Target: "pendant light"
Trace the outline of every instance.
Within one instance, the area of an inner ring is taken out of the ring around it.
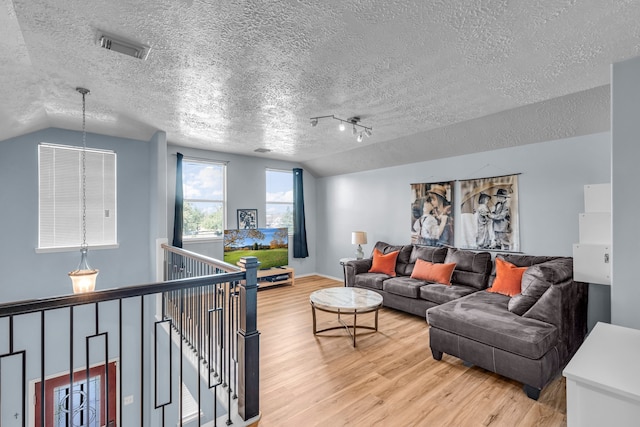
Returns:
[[[94,291],[97,277],[99,271],[90,267],[88,263],[87,255],[88,251],[88,246],[86,242],[86,111],[85,96],[89,93],[88,89],[79,87],[75,89],[82,95],[82,132],[83,146],[81,162],[82,166],[82,235],[83,241],[80,249],[81,255],[81,259],[77,269],[69,273],[72,283],[74,293],[82,293]]]

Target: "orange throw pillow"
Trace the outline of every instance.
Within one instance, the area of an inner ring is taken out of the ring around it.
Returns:
[[[412,273],[410,278],[428,281],[448,285],[452,284],[450,282],[456,263],[449,263],[445,264],[433,263],[420,259],[417,259]]]
[[[499,293],[510,297],[521,293],[521,286],[522,276],[528,267],[516,267],[515,265],[503,260],[499,258],[495,258],[496,266],[496,276],[494,281],[492,287],[487,290],[490,292]]]
[[[373,253],[373,257],[372,266],[369,271],[371,273],[380,273],[395,277],[396,275],[395,269],[396,260],[400,251],[394,251],[387,254],[384,254],[376,248]]]

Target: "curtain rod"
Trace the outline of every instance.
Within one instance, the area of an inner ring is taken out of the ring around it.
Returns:
[[[214,162],[219,163],[228,164],[231,162],[227,160],[221,160],[202,158],[193,156],[185,155],[183,153],[183,157],[188,160],[193,160],[207,162]],[[177,153],[170,154],[174,157],[177,157]]]

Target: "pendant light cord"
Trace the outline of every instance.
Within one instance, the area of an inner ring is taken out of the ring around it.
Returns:
[[[82,137],[83,141],[82,162],[82,227],[83,239],[82,248],[87,248],[88,246],[86,242],[86,104],[85,97],[89,90],[84,88],[77,88],[76,90],[82,94]]]

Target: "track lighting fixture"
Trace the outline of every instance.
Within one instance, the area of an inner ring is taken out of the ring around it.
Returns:
[[[329,115],[325,116],[321,116],[315,117],[310,118],[310,122],[312,127],[316,127],[318,123],[319,119],[330,118],[339,121],[339,130],[343,132],[346,128],[346,124],[352,124],[352,133],[355,137],[357,134],[357,142],[362,142],[364,134],[365,135],[370,138],[372,134],[372,127],[369,127],[359,124],[361,118],[357,116],[351,117],[345,120],[334,116],[335,115]],[[357,127],[363,128],[361,132],[358,131]]]

